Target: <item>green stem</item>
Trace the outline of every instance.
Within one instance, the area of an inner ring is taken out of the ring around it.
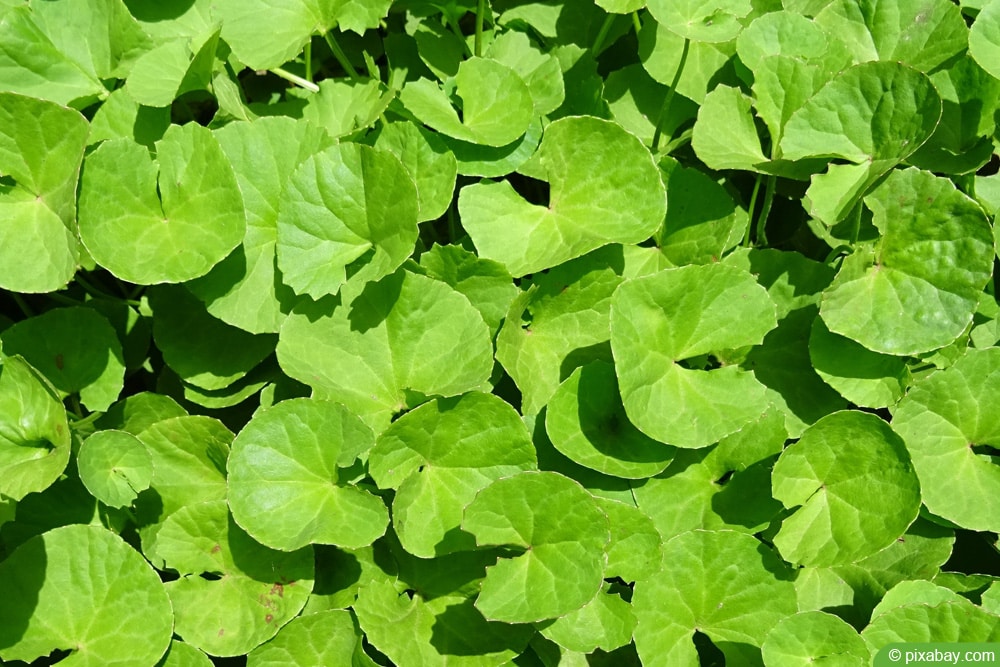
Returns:
[[[751,223],[756,205],[762,178],[762,174],[757,174],[748,209],[748,222],[743,241],[742,246],[747,248],[751,247],[751,230],[753,226]]]
[[[605,18],[598,33],[591,50],[595,57],[599,55],[612,26],[617,16],[616,14],[608,14]]]
[[[311,39],[305,46],[304,57],[305,55],[305,78],[311,82],[313,79],[312,56],[312,44]]]
[[[119,298],[110,295],[109,291],[100,288],[83,277],[82,274],[78,273],[75,278],[76,281],[91,297],[104,299],[119,300]]]
[[[33,317],[35,314],[32,308],[27,303],[20,294],[12,292],[10,294],[18,307],[26,317]]]
[[[324,32],[323,35],[325,40],[338,62],[347,74],[355,81],[361,81],[360,75],[348,59],[346,55],[334,38],[329,32]]]
[[[676,88],[684,68],[688,55],[690,43],[689,39],[685,38],[681,55],[678,66],[662,107],[657,118],[656,126],[651,147],[654,152],[657,150],[662,132],[662,125],[666,119],[673,99],[676,93]]]
[[[643,27],[637,11],[632,13],[633,26],[637,35],[638,35]]]
[[[279,67],[270,69],[272,73],[298,86],[315,93],[319,92],[319,87],[314,83],[304,78],[287,71]]]
[[[852,247],[857,243],[860,231],[862,208],[862,206],[859,202],[852,211],[851,240],[850,242]]]
[[[71,394],[69,397],[71,408],[72,411],[79,421],[84,419],[84,415],[78,396],[75,394]]]
[[[446,17],[446,22],[454,34],[458,37],[467,57],[472,57],[474,54],[472,50],[469,46],[466,37],[462,31],[456,19],[450,15]]]
[[[479,0],[476,16],[475,32],[474,51],[476,57],[481,57],[483,49],[483,36],[484,16],[486,12],[487,6],[486,0]]]
[[[53,292],[47,295],[49,298],[58,303],[69,306],[80,306],[84,304],[80,300],[74,299],[63,294]]]
[[[756,241],[757,247],[766,247],[767,243],[766,230],[766,224],[773,201],[776,183],[776,178],[773,174],[768,176],[767,181],[764,200],[761,213],[757,221],[756,228]]]

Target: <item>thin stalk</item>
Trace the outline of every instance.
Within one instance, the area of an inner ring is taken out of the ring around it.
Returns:
[[[483,37],[484,17],[487,7],[487,0],[479,0],[476,16],[475,32],[474,51],[476,57],[481,57],[483,49]]]
[[[78,306],[85,305],[81,301],[74,299],[63,294],[53,292],[47,295],[49,298],[58,303],[69,306]]]
[[[334,56],[345,71],[354,81],[361,81],[360,75],[348,59],[346,55],[334,38],[329,32],[324,32],[323,35],[326,42]]]
[[[446,22],[454,34],[459,38],[459,42],[461,43],[467,57],[471,57],[474,55],[473,51],[469,46],[465,35],[461,30],[461,28],[455,18],[450,15],[446,17]]]
[[[776,175],[768,175],[764,200],[761,213],[757,220],[756,229],[756,242],[758,247],[766,247],[767,243],[766,230],[766,224],[773,201],[776,183]]]
[[[750,222],[752,220],[761,183],[762,175],[758,174],[756,178],[750,201],[748,210],[749,218],[743,241],[742,246],[747,248],[751,247],[751,230],[753,226]]]
[[[850,242],[852,247],[856,245],[860,232],[860,228],[862,209],[861,205],[859,202],[852,211],[851,238]]]
[[[608,14],[605,18],[597,35],[591,50],[595,57],[599,55],[612,26],[617,16],[616,14]]]
[[[651,147],[654,152],[657,150],[662,132],[662,124],[666,119],[674,97],[676,93],[676,88],[684,68],[688,55],[690,43],[689,39],[685,38],[681,55],[678,66],[662,107],[657,118],[656,127],[653,138]]]
[[[290,82],[311,92],[318,93],[320,89],[316,84],[306,79],[279,67],[271,68],[270,72]]]
[[[11,292],[10,294],[18,307],[26,317],[33,317],[35,314],[32,308],[27,303],[19,293]]]
[[[313,79],[312,56],[312,42],[310,38],[310,41],[306,43],[304,52],[305,62],[305,78],[311,82]]]
[[[83,411],[78,397],[76,394],[71,394],[69,398],[71,410],[78,420],[82,420],[84,417]]]
[[[632,20],[634,29],[637,35],[641,31],[642,27],[643,27],[637,11],[632,13]]]
[[[449,206],[447,219],[448,227],[448,240],[450,244],[456,243],[458,230],[456,221],[455,210],[455,205]]]

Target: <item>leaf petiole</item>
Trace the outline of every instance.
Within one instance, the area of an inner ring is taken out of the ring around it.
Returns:
[[[323,36],[332,53],[346,73],[355,81],[360,81],[361,77],[349,60],[344,52],[332,35],[328,31],[323,33]]]
[[[476,16],[475,32],[474,51],[476,57],[481,57],[483,49],[483,37],[484,17],[487,7],[487,0],[479,0]]]
[[[653,152],[657,151],[662,131],[662,126],[666,119],[674,97],[676,93],[676,88],[683,71],[688,55],[690,44],[690,40],[685,38],[680,59],[673,79],[671,83],[662,107],[657,117],[656,126],[651,146]]]

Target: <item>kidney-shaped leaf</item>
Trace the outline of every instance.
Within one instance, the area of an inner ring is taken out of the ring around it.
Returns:
[[[486,618],[511,623],[535,622],[559,617],[581,608],[598,594],[602,584],[610,535],[608,519],[592,496],[576,482],[555,472],[524,472],[494,482],[482,490],[466,508],[462,528],[475,535],[478,545],[508,546],[524,551],[515,557],[500,559],[496,566],[488,568],[476,605]]]
[[[555,121],[546,128],[539,151],[539,162],[550,184],[549,206],[527,203],[507,181],[477,183],[463,188],[459,195],[459,208],[464,226],[482,256],[500,261],[516,277],[554,266],[610,243],[637,243],[651,236],[662,222],[666,211],[665,191],[657,168],[647,148],[634,136],[615,123],[591,117],[570,117]]]
[[[993,271],[994,241],[988,219],[977,203],[956,189],[952,182],[917,169],[896,170],[864,200],[873,213],[873,224],[883,233],[872,252],[857,253],[847,261],[830,288],[825,291],[820,314],[828,328],[875,351],[897,355],[910,355],[934,350],[953,342],[971,322],[982,290]]]
[[[2,360],[0,367],[0,495],[19,500],[29,493],[44,490],[57,480],[69,461],[71,437],[65,409],[40,378],[35,370],[20,357],[10,357]]]
[[[361,667],[374,663],[366,662],[362,646],[362,635],[350,611],[334,609],[302,615],[292,620],[270,641],[256,649],[247,656],[247,667],[295,667],[299,665],[354,665]]]
[[[749,0],[653,0],[648,0],[647,7],[658,23],[684,38],[700,42],[727,42],[737,37],[742,28],[740,19],[751,12],[753,6]]]
[[[452,396],[478,388],[489,379],[493,363],[489,329],[480,315],[464,296],[437,280],[401,270],[377,282],[370,283],[349,303],[330,307],[330,300],[300,305],[286,320],[279,337],[278,359],[286,374],[314,388],[314,396],[339,401],[363,418],[378,434],[388,425],[392,414],[421,403],[426,396]]]
[[[165,585],[175,612],[175,631],[182,639],[211,655],[231,656],[244,654],[271,638],[302,609],[312,590],[314,575],[314,555],[311,547],[287,553],[271,550],[257,543],[235,524],[224,500],[189,505],[170,516],[157,533],[152,551],[181,577]]]
[[[752,536],[730,531],[695,530],[680,534],[664,544],[662,570],[636,583],[633,604],[638,621],[635,637],[636,646],[645,666],[652,667],[696,667],[700,664],[692,637],[695,631],[701,631],[725,652],[727,644],[759,647],[772,627],[780,620],[796,612],[796,594],[791,574],[777,556]]]
[[[0,184],[0,216],[5,220],[0,227],[0,287],[19,292],[48,292],[62,288],[75,274],[79,257],[74,231],[76,215],[76,186],[88,133],[88,123],[78,112],[53,103],[9,93],[0,93],[0,173],[14,182]]]
[[[822,418],[804,432],[798,442],[785,449],[774,468],[772,476],[772,495],[793,511],[783,522],[773,542],[787,561],[808,566],[829,566],[850,564],[885,548],[902,535],[916,517],[921,503],[919,483],[902,440],[887,423],[875,415],[854,411],[840,411]]]
[[[995,77],[1000,79],[1000,0],[991,0],[983,6],[969,32],[968,38],[969,52],[979,65]]]
[[[298,293],[316,298],[337,293],[346,279],[377,280],[393,272],[412,252],[417,236],[418,191],[404,166],[392,153],[353,143],[343,143],[331,147],[305,160],[290,177],[281,196],[277,224],[277,255],[283,281]]]
[[[108,140],[89,155],[81,184],[79,222],[81,239],[95,260],[120,279],[142,284],[185,281],[205,274],[243,240],[246,225],[243,201],[233,170],[211,132],[195,122],[183,126],[171,125],[156,146],[156,160],[152,158],[147,148],[127,139]]]
[[[781,620],[768,634],[762,646],[762,656],[766,667],[809,667],[815,664],[829,665],[833,667],[865,667],[870,665],[871,657],[867,646],[856,630],[839,617],[820,611],[804,611]]]
[[[5,593],[0,599],[0,658],[31,662],[60,648],[72,652],[66,661],[80,667],[130,667],[136,665],[153,665],[168,648],[173,628],[173,617],[170,602],[158,576],[141,555],[119,537],[102,527],[73,525],[53,530],[28,540],[0,564],[0,587]]]
[[[273,548],[290,551],[312,543],[329,544],[354,549],[369,545],[384,533],[389,519],[387,510],[381,499],[349,483],[349,470],[359,456],[372,446],[374,439],[371,429],[343,406],[332,402],[302,398],[284,401],[257,413],[234,440],[228,466],[229,501],[234,518],[254,538]]]
[[[125,507],[135,500],[138,493],[148,488],[152,480],[153,468],[153,457],[138,438],[124,431],[104,430],[89,436],[80,447],[77,462],[80,479],[94,497],[110,507]]]
[[[921,485],[923,502],[929,511],[970,530],[985,531],[1000,531],[1000,468],[994,455],[1000,442],[1000,414],[992,408],[1000,399],[1000,348],[990,348],[982,350],[970,350],[952,366],[936,373],[914,386],[900,402],[893,419],[893,427],[904,439]]]
[[[403,547],[412,554],[425,558],[477,547],[473,536],[461,531],[462,512],[481,489],[497,479],[537,467],[534,449],[527,429],[517,412],[508,404],[494,395],[474,392],[456,398],[440,399],[423,405],[403,415],[383,432],[369,457],[369,472],[379,487],[397,489],[393,504],[393,527]]]
[[[690,361],[687,368],[679,362],[725,350],[761,343],[765,334],[776,326],[776,308],[763,287],[746,271],[718,263],[670,269],[623,283],[614,294],[611,313],[611,341],[624,408],[632,423],[651,438],[680,447],[703,447],[714,443],[760,416],[768,406],[765,389],[751,373],[732,365],[710,370],[699,370]]]

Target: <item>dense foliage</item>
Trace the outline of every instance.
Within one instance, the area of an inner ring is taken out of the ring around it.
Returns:
[[[994,218],[1000,203],[997,148],[1000,99],[1000,0],[233,0],[0,0],[0,662],[86,666],[645,665],[865,665],[888,643],[932,641],[1000,642],[1000,314]]]

